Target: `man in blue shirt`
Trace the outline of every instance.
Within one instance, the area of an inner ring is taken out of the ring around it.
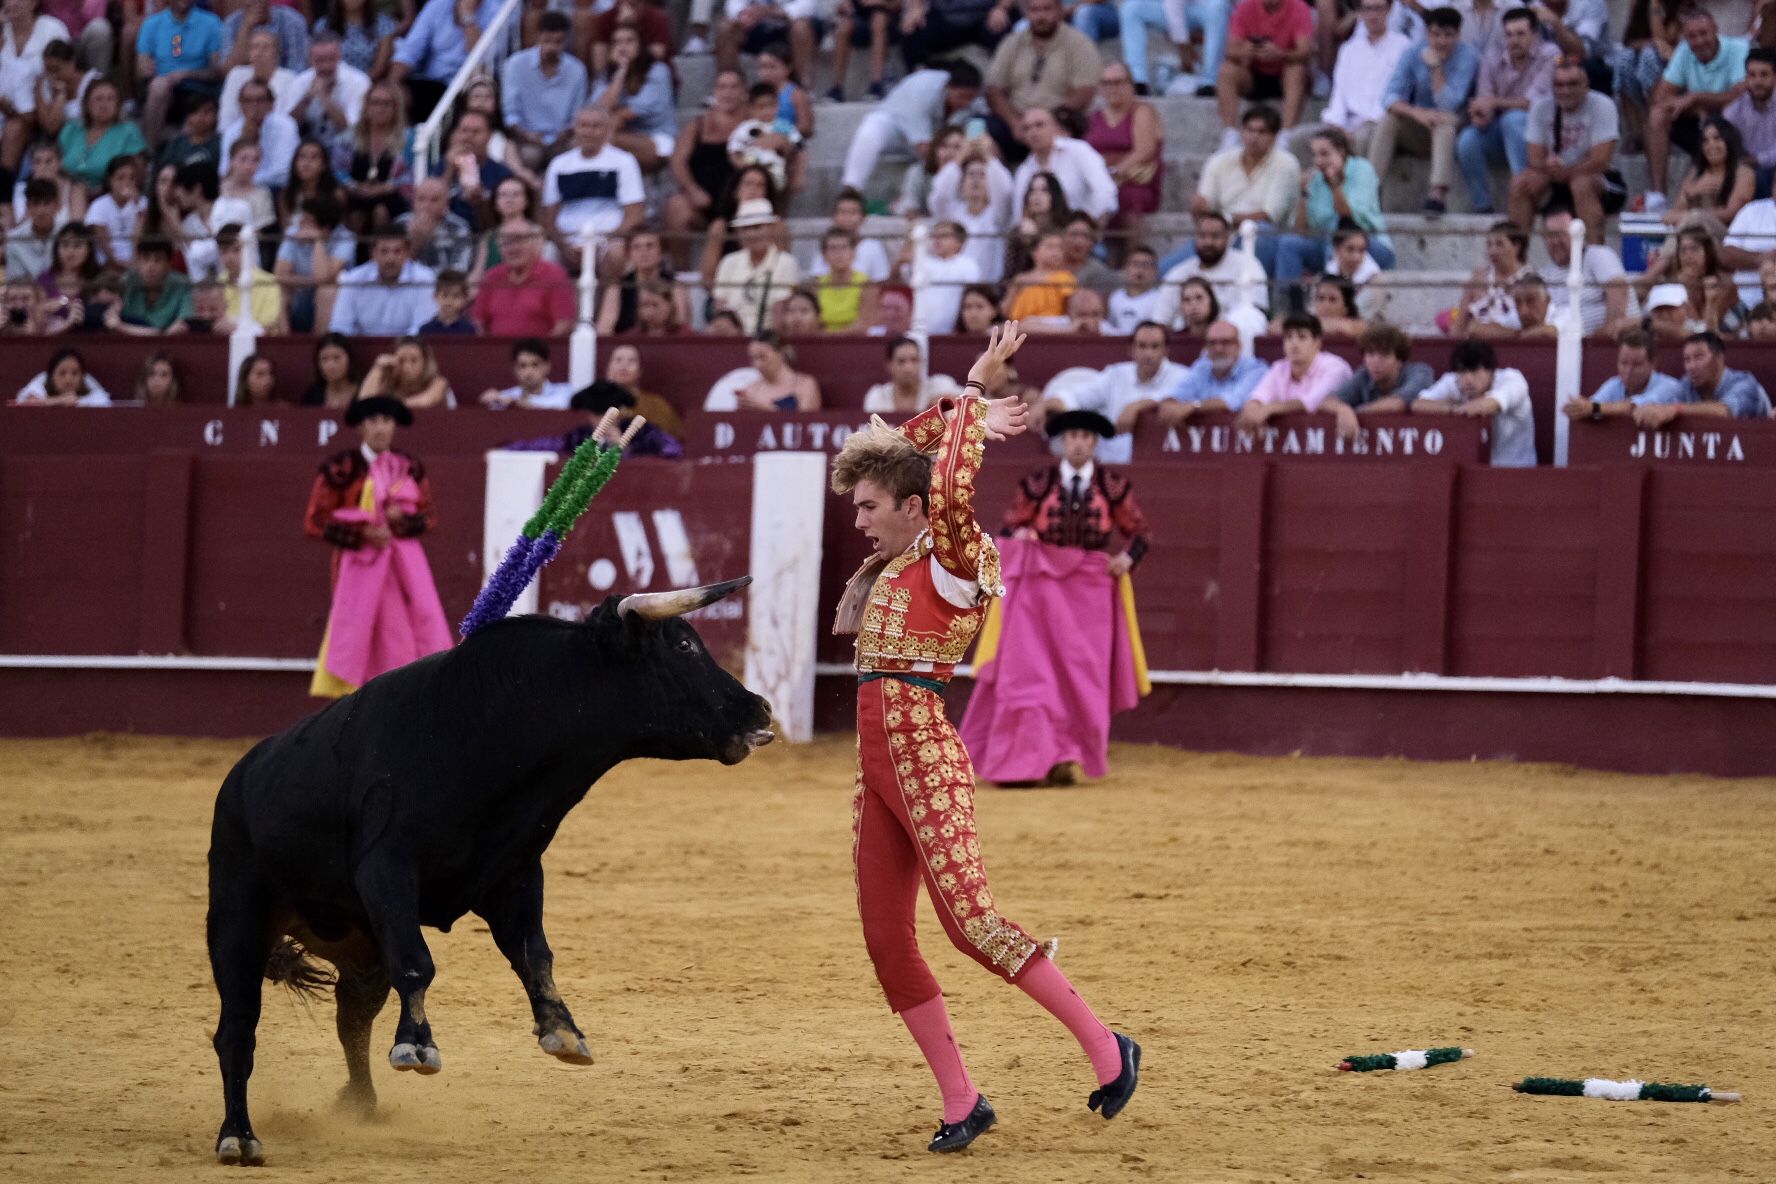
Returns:
[[[528,167],[541,170],[553,156],[565,150],[572,141],[573,114],[585,103],[588,90],[587,69],[578,59],[564,52],[573,25],[565,13],[547,11],[540,16],[536,46],[512,55],[501,69],[501,100],[507,135],[517,143]]]
[[[427,0],[406,36],[397,41],[390,78],[397,85],[405,84],[411,97],[410,118],[415,125],[426,119],[484,31],[490,28],[502,4],[498,0]]]
[[[1415,155],[1429,155],[1432,175],[1423,211],[1434,218],[1447,211],[1447,194],[1455,174],[1455,145],[1462,112],[1472,91],[1479,66],[1478,54],[1460,38],[1462,16],[1456,9],[1444,7],[1431,10],[1425,17],[1425,37],[1402,54],[1384,97],[1385,113],[1369,146],[1368,157],[1383,187],[1397,146]]]
[[[142,121],[144,136],[151,146],[159,144],[175,92],[182,89],[218,94],[221,80],[222,23],[214,14],[194,7],[194,0],[169,0],[168,6],[147,17],[138,34],[136,46],[136,72],[138,79],[148,81]]]
[[[1670,401],[1648,401],[1635,408],[1632,418],[1642,428],[1663,428],[1681,416],[1700,416],[1763,419],[1771,417],[1772,403],[1762,385],[1749,373],[1725,368],[1724,341],[1712,331],[1702,331],[1686,338],[1683,347],[1684,377]]]
[[[1617,375],[1604,382],[1589,399],[1580,397],[1570,400],[1562,406],[1562,411],[1572,419],[1598,420],[1608,416],[1625,416],[1633,414],[1639,407],[1650,404],[1675,404],[1679,402],[1681,386],[1678,380],[1654,370],[1658,339],[1648,331],[1636,329],[1623,333],[1618,340]]]
[[[246,4],[223,20],[222,34],[225,69],[248,63],[247,49],[251,34],[261,29],[269,30],[279,40],[279,66],[299,73],[308,68],[309,35],[306,23],[299,10],[264,0],[246,0]]]
[[[1665,194],[1670,147],[1675,143],[1695,160],[1700,161],[1701,117],[1718,114],[1742,94],[1750,43],[1747,38],[1721,38],[1714,16],[1703,7],[1686,8],[1682,22],[1684,42],[1673,54],[1665,72],[1649,100],[1645,130],[1645,150],[1650,183],[1643,206],[1648,214],[1661,213],[1668,207]]]
[[[340,278],[340,289],[332,311],[329,329],[346,335],[399,337],[413,334],[437,314],[434,292],[436,277],[431,269],[412,261],[406,233],[398,227],[386,226],[377,230],[370,262],[346,271]]]
[[[1242,342],[1238,328],[1226,320],[1211,323],[1205,334],[1203,353],[1174,390],[1160,401],[1158,412],[1159,421],[1166,429],[1174,428],[1199,411],[1238,411],[1244,406],[1251,392],[1269,369],[1267,364],[1253,357],[1242,355]]]

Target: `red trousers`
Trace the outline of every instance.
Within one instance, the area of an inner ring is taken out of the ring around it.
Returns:
[[[987,882],[973,817],[974,778],[969,758],[936,692],[891,677],[859,684],[857,713],[859,760],[853,819],[857,895],[867,949],[891,1009],[897,1013],[937,997],[941,990],[917,948],[914,912],[921,880],[949,939],[961,950],[1004,979],[1012,981],[1038,950],[1038,943],[998,911]]]

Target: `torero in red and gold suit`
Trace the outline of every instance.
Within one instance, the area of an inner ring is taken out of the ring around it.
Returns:
[[[987,603],[1003,593],[997,547],[973,516],[975,484],[992,423],[1003,436],[1024,431],[1023,410],[971,396],[945,400],[900,427],[898,440],[881,421],[853,437],[835,462],[834,490],[853,494],[859,524],[878,546],[878,554],[853,576],[839,607],[835,632],[856,632],[858,766],[853,807],[854,865],[865,943],[888,1003],[913,1032],[944,1093],[945,1117],[930,1150],[958,1150],[993,1123],[993,1111],[969,1080],[950,1029],[941,989],[918,950],[913,919],[922,882],[950,941],[985,968],[1024,990],[1065,1023],[1091,1056],[1100,1087],[1090,1103],[1112,1117],[1133,1092],[1139,1046],[1103,1027],[1053,963],[1056,941],[1041,943],[1003,913],[989,885],[974,819],[975,780],[968,754],[946,715],[942,691],[982,624]],[[928,490],[894,498],[848,455],[894,453],[930,453]],[[990,376],[1023,340],[1012,325],[970,373],[971,389]],[[904,550],[887,546],[891,529],[918,531]]]

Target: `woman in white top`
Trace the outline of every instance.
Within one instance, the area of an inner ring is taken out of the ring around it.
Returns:
[[[64,348],[52,355],[45,371],[36,375],[17,393],[17,403],[50,406],[108,407],[112,405],[111,397],[100,384],[89,376],[82,355],[76,350]]]
[[[1012,221],[1014,184],[1011,173],[982,147],[972,147],[958,160],[942,166],[932,180],[928,204],[934,219],[955,221],[968,232],[964,251],[978,262],[983,282],[999,282],[1005,273],[1005,235]]]
[[[922,378],[923,360],[919,344],[913,338],[902,336],[889,341],[886,352],[889,381],[872,385],[865,395],[862,407],[865,412],[912,414],[924,410],[941,398],[958,392],[955,381],[946,375],[936,374]]]

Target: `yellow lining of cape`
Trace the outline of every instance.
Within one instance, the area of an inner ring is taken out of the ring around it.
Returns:
[[[327,659],[330,642],[332,610],[330,606],[327,624],[317,659],[316,667],[309,691],[310,697],[339,698],[352,693],[358,688],[330,672],[327,667]],[[359,509],[366,512],[373,512],[375,508],[373,479],[367,476],[360,496]]]

